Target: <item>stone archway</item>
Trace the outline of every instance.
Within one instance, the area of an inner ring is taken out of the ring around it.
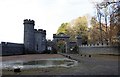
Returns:
[[[57,49],[58,51],[64,53],[66,52],[66,42],[62,39],[60,39],[57,43],[56,41]]]
[[[56,45],[56,49],[59,51],[66,53],[69,53],[69,39],[70,37],[69,36],[64,34],[65,33],[60,33],[58,34],[53,34],[53,41]]]

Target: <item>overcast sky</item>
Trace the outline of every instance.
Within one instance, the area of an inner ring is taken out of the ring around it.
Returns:
[[[94,8],[94,7],[91,2],[91,0],[0,0],[0,43],[1,41],[10,42],[23,43],[23,34],[24,30],[23,21],[25,19],[31,19],[35,20],[35,28],[39,29],[43,29],[47,31],[46,39],[52,39],[53,35],[54,32],[55,34],[58,28],[61,24],[61,23],[65,22],[69,22],[73,19],[78,18],[76,17],[82,16],[87,14],[92,15],[95,13]]]

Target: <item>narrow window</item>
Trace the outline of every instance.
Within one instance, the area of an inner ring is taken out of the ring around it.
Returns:
[[[38,49],[38,43],[37,45],[37,51]]]

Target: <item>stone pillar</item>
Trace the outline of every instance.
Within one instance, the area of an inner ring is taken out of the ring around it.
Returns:
[[[66,53],[70,53],[70,51],[69,48],[70,50],[69,45],[69,38],[65,38],[66,46]]]
[[[82,37],[81,36],[77,36],[77,45],[79,50],[77,51],[80,51],[80,47],[82,44]]]

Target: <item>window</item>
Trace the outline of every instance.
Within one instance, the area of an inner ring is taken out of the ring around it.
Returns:
[[[37,47],[37,51],[38,49],[38,44],[36,45]]]

